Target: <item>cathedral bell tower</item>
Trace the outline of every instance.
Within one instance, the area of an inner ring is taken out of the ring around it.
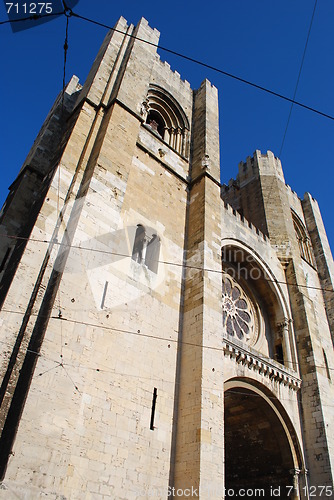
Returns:
[[[318,205],[308,193],[302,200],[285,184],[281,163],[271,152],[258,152],[240,164],[238,177],[227,186],[220,185],[218,90],[206,79],[196,91],[156,53],[160,34],[142,18],[136,27],[122,18],[106,36],[83,87],[74,76],[62,95],[57,98],[9,194],[0,216],[0,315],[2,352],[0,358],[0,497],[49,498],[132,499],[182,497],[221,499],[242,496],[253,496],[307,499],[322,486],[329,497],[333,482],[333,437],[330,431],[331,418],[333,350],[333,263]]]

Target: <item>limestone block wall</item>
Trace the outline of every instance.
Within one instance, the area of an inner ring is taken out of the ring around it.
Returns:
[[[184,233],[187,198],[185,179],[188,173],[187,161],[171,150],[167,150],[165,159],[158,154],[162,141],[141,125],[140,106],[150,83],[154,48],[132,43],[121,34],[108,35],[76,104],[72,131],[41,208],[36,215],[36,223],[4,303],[2,320],[7,325],[3,339],[8,349],[2,353],[1,370],[4,380],[1,412],[2,432],[2,473],[6,467],[6,454],[10,453],[3,494],[13,491],[20,496],[24,490],[32,499],[42,494],[60,494],[69,498],[82,498],[83,494],[121,498],[145,498],[150,487],[167,489],[170,469],[175,382],[184,243]],[[157,273],[131,257],[138,223],[158,235],[160,242],[159,260]],[[158,33],[143,20],[137,27],[137,35],[157,40]],[[184,99],[189,117],[192,92],[185,83]],[[134,74],[143,87],[143,95],[138,97]],[[121,19],[117,26],[127,30],[125,21]],[[153,413],[153,394],[158,395]],[[11,441],[15,440],[13,455]]]
[[[138,490],[168,486],[175,383],[176,343],[178,329],[183,251],[182,221],[185,217],[186,197],[184,184],[136,145],[139,123],[119,106],[110,111],[109,124],[100,123],[105,129],[104,139],[97,152],[94,145],[85,170],[74,179],[74,193],[68,199],[65,186],[72,185],[68,176],[73,150],[68,158],[64,155],[59,173],[61,181],[61,201],[67,198],[58,236],[59,245],[54,246],[30,319],[32,334],[29,345],[37,334],[36,325],[49,307],[49,318],[15,443],[15,453],[9,463],[6,479],[7,486],[19,494],[26,485],[26,477],[31,475],[31,498],[38,490],[50,494],[55,490],[70,498],[81,498],[84,491],[97,497],[104,494],[119,498],[130,495],[141,497]],[[7,343],[12,342],[21,316],[18,310],[26,310],[33,283],[37,280],[39,254],[42,261],[46,244],[29,242],[18,275],[18,280],[24,269],[30,279],[20,285],[14,282],[5,305],[6,310],[15,310],[15,314],[8,313]],[[155,229],[161,240],[160,265],[156,276],[131,258],[135,228],[138,223]],[[58,200],[56,176],[34,229],[33,238],[43,240],[54,223],[54,213],[48,208]],[[153,391],[156,387],[158,396],[153,431],[150,426]],[[11,383],[17,377],[29,336],[27,332]],[[126,153],[121,154],[123,141],[127,142]],[[70,252],[66,252],[68,244],[72,245]],[[161,192],[162,176],[164,188]]]
[[[224,453],[223,388],[222,382],[223,364],[221,342],[221,253],[220,249],[221,233],[221,224],[219,207],[220,189],[216,176],[219,171],[219,147],[217,94],[216,89],[206,80],[195,95],[194,113],[192,181],[190,185],[186,232],[187,266],[186,272],[182,321],[182,341],[180,357],[179,386],[176,428],[176,442],[175,465],[173,476],[173,484],[186,492],[187,488],[201,488],[204,492],[202,498],[210,498],[210,486],[215,492],[211,496],[224,489]],[[204,169],[203,159],[206,154],[210,159],[210,166]]]
[[[76,97],[81,88],[76,77],[72,77],[64,93],[58,96],[45,121],[23,165],[17,178],[9,188],[9,193],[0,213],[1,235],[0,244],[0,304],[4,300],[17,266],[19,260],[25,247],[26,240],[29,236],[36,218],[53,176],[58,159],[64,145],[61,140],[63,134],[68,137],[75,121],[69,120],[65,127],[66,120],[73,108]]]
[[[108,34],[75,105],[72,130],[40,211],[3,308],[8,350],[3,354],[1,368],[4,377],[2,415],[2,474],[6,470],[4,488],[22,494],[29,476],[28,496],[59,493],[68,498],[80,498],[84,495],[145,498],[149,488],[168,488],[175,458],[175,419],[178,397],[177,341],[180,337],[184,249],[187,220],[189,162],[144,125],[141,110],[150,84],[160,85],[177,100],[190,125],[192,120],[193,93],[188,84],[155,56],[155,48],[138,43],[119,33]],[[213,174],[219,178],[217,91],[205,81],[196,98],[198,109],[205,119],[197,128],[197,174],[202,175],[203,157],[209,153]],[[216,387],[203,398],[217,401],[219,424],[213,435],[217,471],[222,481],[223,449],[222,388],[219,384],[221,358],[209,352],[204,368],[205,377],[211,377]],[[199,247],[205,265],[220,267],[219,210],[212,227],[212,217],[219,188],[216,180],[213,185],[216,192],[206,217],[208,228],[204,230]],[[158,271],[154,272],[133,257],[136,231],[139,224],[158,235],[160,243]],[[197,480],[210,481],[214,472],[203,464],[213,460],[209,422],[218,418],[208,413],[196,428],[194,444],[199,438]],[[205,328],[209,339],[220,320],[219,306],[208,293],[205,299]],[[156,42],[159,34],[142,19],[135,30],[121,18],[116,28]],[[216,292],[221,286],[220,278],[209,276],[206,286]],[[203,140],[202,135],[211,125],[214,135]],[[28,279],[21,283],[23,272]],[[212,373],[212,362],[218,372]],[[210,112],[214,118],[210,126]],[[212,241],[207,248],[206,239]]]

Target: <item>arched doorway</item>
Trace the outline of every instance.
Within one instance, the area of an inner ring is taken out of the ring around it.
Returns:
[[[287,416],[280,413],[279,402],[272,397],[250,383],[235,380],[225,383],[225,414],[224,418],[225,426],[225,485],[226,499],[242,495],[247,489],[249,493],[246,497],[253,496],[268,499],[272,498],[289,499],[299,498],[296,471],[298,474],[299,463],[297,439],[290,422],[286,422]]]

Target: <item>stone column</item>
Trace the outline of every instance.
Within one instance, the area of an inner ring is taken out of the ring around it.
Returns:
[[[296,468],[292,469],[291,468],[290,472],[292,476],[293,482],[293,490],[291,495],[291,499],[294,500],[300,500],[299,480],[299,475],[301,471],[300,469]]]
[[[288,368],[292,369],[293,367],[293,363],[291,353],[290,343],[289,336],[289,320],[286,318],[284,318],[284,322],[281,325],[282,331],[283,347],[283,351],[286,363]]]

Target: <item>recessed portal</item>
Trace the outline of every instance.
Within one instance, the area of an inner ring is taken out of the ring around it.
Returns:
[[[229,495],[227,490],[234,491],[234,497],[241,489],[250,491],[261,490],[261,494],[256,495],[260,498],[279,498],[283,499],[294,498],[292,489],[294,465],[291,450],[286,433],[276,413],[261,395],[243,387],[228,389],[225,393],[225,484],[226,498],[232,498],[233,494]],[[272,496],[275,489],[276,496]]]

